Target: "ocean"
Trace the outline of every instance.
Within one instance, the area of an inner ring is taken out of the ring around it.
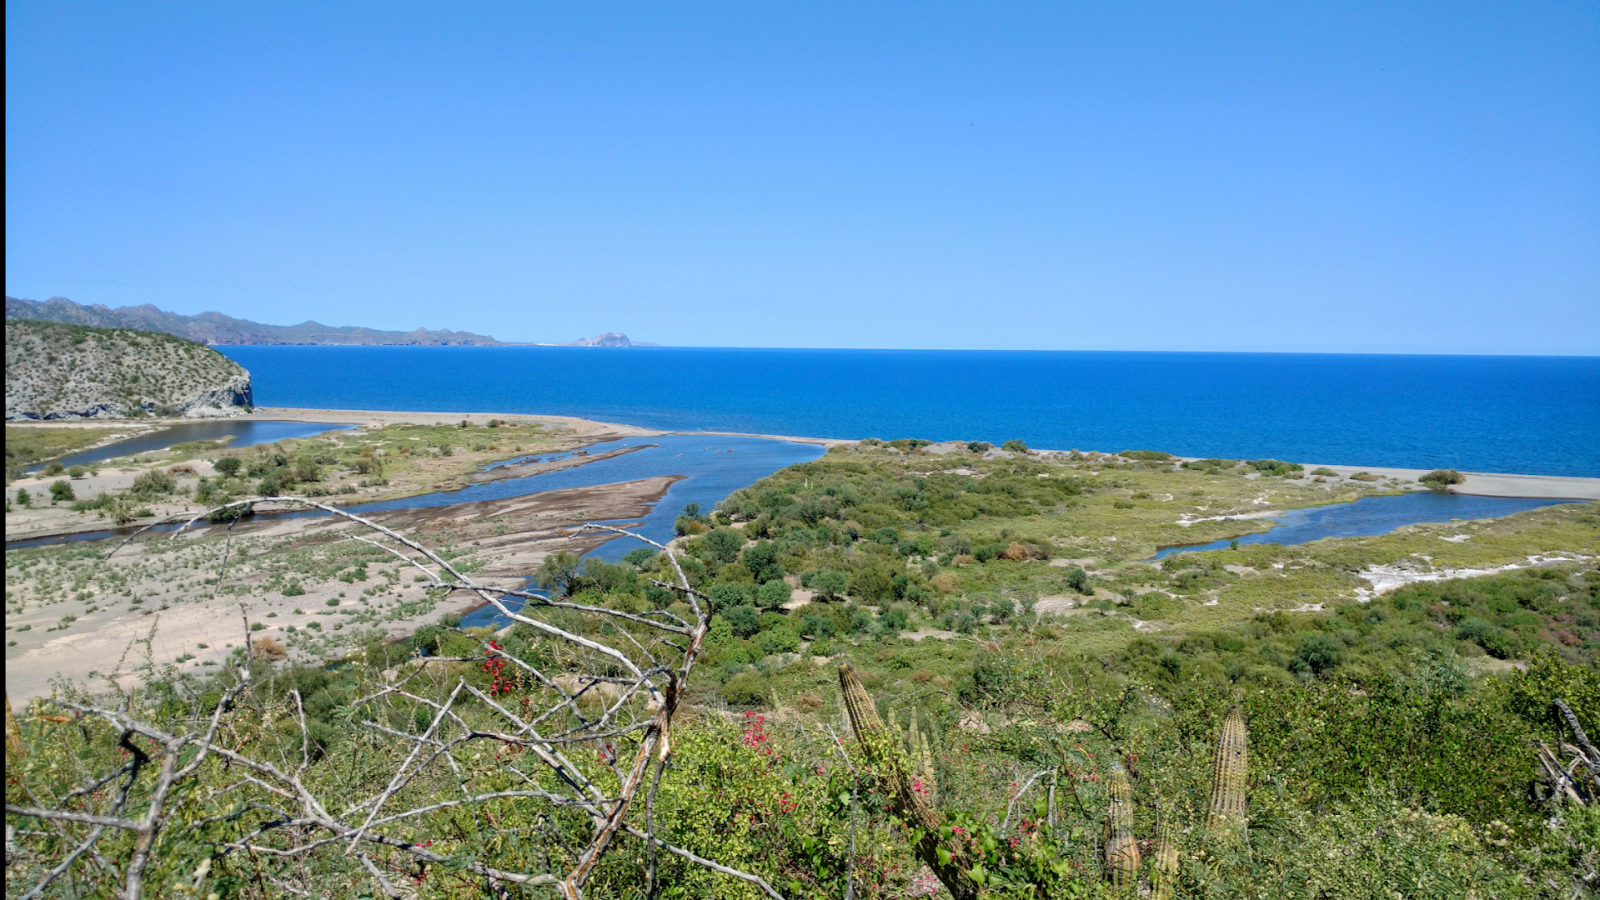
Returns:
[[[1002,441],[1017,438],[1036,448],[1097,450],[1156,449],[1186,456],[1284,459],[1298,462],[1600,477],[1600,358],[1277,354],[503,347],[355,347],[237,346],[217,348],[252,371],[256,402],[262,406],[562,414],[675,431],[721,431],[818,437]]]

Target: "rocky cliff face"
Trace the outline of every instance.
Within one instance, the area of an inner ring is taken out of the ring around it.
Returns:
[[[112,418],[149,414],[197,418],[244,414],[253,404],[250,375],[244,368],[204,345],[163,334],[32,321],[6,321],[6,420]]]

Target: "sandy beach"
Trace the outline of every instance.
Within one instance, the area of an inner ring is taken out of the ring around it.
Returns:
[[[1600,500],[1600,478],[1464,472],[1466,482],[1450,487],[1452,493],[1477,496],[1589,500]],[[1385,480],[1392,479],[1410,490],[1428,490],[1417,480],[1431,470],[1423,469],[1370,467],[1305,463],[1307,471],[1323,468],[1331,469],[1344,478],[1359,472],[1366,472]]]

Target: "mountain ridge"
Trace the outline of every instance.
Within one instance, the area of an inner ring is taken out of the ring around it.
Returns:
[[[84,305],[59,296],[43,302],[6,296],[6,318],[166,333],[207,345],[300,345],[505,346],[493,337],[464,331],[417,329],[409,332],[380,330],[358,326],[326,326],[311,320],[288,326],[262,324],[212,311],[190,316],[167,312],[151,304],[113,308],[100,304]]]

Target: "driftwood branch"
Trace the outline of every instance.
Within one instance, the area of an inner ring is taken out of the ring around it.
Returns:
[[[248,615],[244,616],[245,649],[221,698],[180,734],[140,717],[127,697],[113,707],[69,699],[42,700],[81,722],[97,721],[120,738],[105,770],[52,801],[7,805],[8,814],[48,822],[67,842],[62,860],[23,896],[38,896],[53,882],[98,857],[95,848],[107,832],[133,835],[131,847],[101,865],[97,877],[114,879],[121,898],[140,900],[149,866],[158,859],[187,783],[199,773],[226,769],[227,786],[209,793],[243,795],[232,808],[185,826],[184,836],[225,832],[214,844],[219,854],[248,853],[262,883],[294,894],[315,894],[292,867],[314,856],[351,859],[351,878],[369,878],[379,894],[398,898],[395,873],[436,866],[484,879],[495,893],[510,885],[544,886],[575,900],[620,833],[645,840],[652,862],[659,849],[782,898],[763,878],[708,860],[661,837],[654,797],[670,760],[675,716],[711,623],[711,604],[691,585],[671,548],[624,529],[592,524],[578,530],[634,538],[661,551],[675,578],[665,583],[692,612],[691,621],[666,609],[637,613],[479,584],[439,553],[381,524],[331,505],[299,497],[256,497],[150,524],[113,549],[112,554],[160,524],[179,522],[174,538],[208,516],[263,507],[317,509],[360,530],[345,537],[378,549],[424,574],[432,588],[475,594],[509,622],[523,625],[538,653],[520,656],[477,634],[456,630],[481,644],[482,657],[421,658],[413,673],[352,700],[348,718],[371,758],[391,760],[376,791],[352,796],[352,786],[320,784],[307,702],[296,689],[279,698],[254,683]],[[463,862],[413,837],[434,816],[469,810],[486,828],[507,804],[527,809],[545,837],[538,868],[517,871],[487,856]],[[514,778],[474,789],[471,758],[484,746],[526,754],[500,769]],[[261,734],[263,716],[287,722],[301,745],[262,747],[239,733]],[[495,684],[487,691],[470,683],[453,665],[496,666]],[[28,750],[8,708],[8,758],[20,762]],[[233,519],[227,530],[216,582],[219,592],[233,553]],[[444,782],[461,796],[446,799],[420,786]],[[106,786],[121,779],[112,802],[95,800]],[[645,811],[635,814],[642,789]]]

